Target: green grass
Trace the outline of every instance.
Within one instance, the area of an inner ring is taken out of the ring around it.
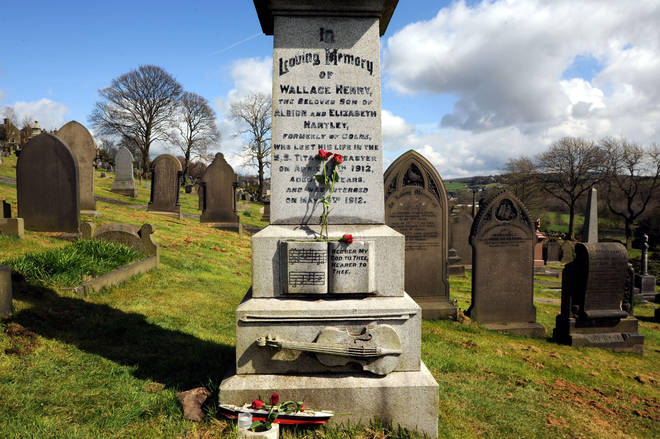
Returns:
[[[87,279],[105,274],[119,267],[136,261],[144,257],[140,252],[124,245],[96,240],[80,240],[70,245],[35,253],[28,253],[18,257],[0,262],[0,265],[7,265],[25,277],[26,281],[44,286],[57,287],[73,287],[83,282]]]
[[[235,365],[235,310],[251,284],[251,237],[213,228],[192,218],[177,219],[122,205],[97,202],[102,217],[91,220],[98,225],[111,222],[152,223],[162,251],[159,268],[82,299],[62,289],[27,282],[14,285],[14,314],[0,323],[0,438],[235,438],[234,424],[217,418],[209,404],[209,415],[201,424],[184,420],[175,393],[198,386],[208,386],[213,392],[209,401],[217,401],[217,386]],[[660,325],[651,320],[656,305],[645,305],[634,308],[645,340],[645,356],[558,345],[549,340],[560,305],[536,301],[537,320],[547,328],[547,338],[533,339],[490,332],[471,320],[422,322],[422,358],[439,384],[439,437],[466,438],[603,438],[621,437],[652,438],[660,436],[660,389]],[[283,427],[282,437],[300,439],[384,438],[401,439],[416,436],[377,425],[316,427],[309,429]],[[54,234],[27,231],[24,240],[0,236],[0,260],[71,245]],[[559,299],[559,279],[537,275],[534,290],[537,299]],[[469,306],[471,277],[451,279],[451,295],[463,312]],[[261,219],[261,204],[241,203],[242,219]],[[109,190],[111,178],[100,179],[97,172],[97,195],[113,198]],[[181,194],[184,212],[197,213],[194,196]],[[0,198],[15,200],[15,186],[0,184]],[[142,188],[136,204],[146,205],[149,190]]]

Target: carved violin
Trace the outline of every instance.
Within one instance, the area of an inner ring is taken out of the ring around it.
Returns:
[[[315,353],[318,361],[327,366],[341,366],[351,363],[356,363],[362,366],[363,370],[379,375],[386,375],[396,369],[399,360],[398,356],[402,353],[400,338],[395,330],[390,325],[378,325],[371,327],[367,327],[358,335],[350,334],[348,330],[331,327],[324,328],[319,334],[314,343],[283,340],[269,334],[264,337],[260,337],[256,340],[256,344],[261,347],[270,347],[282,349],[288,349]]]

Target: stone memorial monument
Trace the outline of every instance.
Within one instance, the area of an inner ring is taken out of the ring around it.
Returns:
[[[641,261],[640,266],[641,274],[635,274],[634,279],[635,295],[641,302],[650,301],[656,301],[656,277],[648,273],[648,252],[649,248],[648,239],[648,235],[644,234],[643,236]]]
[[[638,333],[638,321],[632,316],[633,272],[632,267],[628,262],[628,254],[625,247],[619,243],[578,243],[575,247],[575,260],[566,265],[562,274],[561,314],[556,317],[556,326],[553,333],[554,340],[559,343],[575,346],[594,346],[619,351],[628,351],[642,354],[644,337]]]
[[[381,128],[379,38],[386,30],[397,0],[318,1],[300,0],[254,0],[264,33],[274,36],[274,48],[271,192],[271,224],[252,237],[253,263],[253,286],[236,311],[236,374],[223,380],[220,387],[220,402],[239,405],[275,391],[283,400],[304,401],[306,407],[336,411],[333,422],[357,423],[376,419],[420,431],[436,439],[439,397],[437,383],[421,361],[421,308],[404,291],[404,236],[384,224]],[[328,226],[319,227],[321,217],[327,218]]]
[[[546,264],[553,262],[557,263],[557,262],[561,261],[561,246],[560,242],[555,239],[551,239],[547,242],[546,251]]]
[[[473,216],[460,212],[451,214],[449,218],[449,248],[455,249],[456,253],[465,264],[471,264],[472,258],[472,248],[469,242],[469,236],[473,221]]]
[[[11,268],[8,266],[0,266],[0,317],[4,318],[9,316],[12,312],[13,308],[12,302],[13,298],[12,287],[11,272]]]
[[[537,337],[545,336],[545,328],[536,321],[536,310],[533,304],[534,269],[533,264],[534,245],[536,241],[535,227],[524,205],[512,194],[506,190],[500,190],[481,202],[470,233],[470,243],[473,249],[472,272],[472,302],[466,314],[489,329]]]
[[[76,158],[78,163],[78,170],[80,201],[81,214],[92,216],[98,216],[99,214],[96,210],[96,204],[94,196],[94,161],[97,154],[95,142],[91,134],[83,125],[76,121],[70,121],[61,127],[55,134],[61,140],[68,146]]]
[[[30,139],[23,148],[18,159],[16,172],[17,190],[18,217],[23,219],[25,230],[57,232],[67,232],[78,233],[80,224],[78,163],[76,158],[66,144],[52,134],[43,133]]]
[[[160,154],[153,162],[151,168],[152,180],[150,196],[150,200],[148,204],[147,210],[158,213],[173,214],[178,217],[181,217],[179,197],[182,173],[182,168],[181,164],[177,158],[169,154]]]
[[[198,191],[199,205],[202,210],[200,218],[200,222],[205,223],[219,223],[220,228],[240,231],[240,219],[236,212],[236,197],[235,192],[238,180],[232,168],[226,161],[222,153],[217,153],[213,161],[206,169],[201,180]]]
[[[134,198],[137,196],[136,183],[134,177],[133,156],[129,149],[125,147],[121,147],[115,155],[115,177],[111,189],[112,192],[128,196]]]
[[[597,189],[592,187],[589,191],[583,229],[583,242],[593,243],[598,242],[598,216]]]
[[[390,165],[384,175],[385,199],[385,223],[405,236],[405,290],[422,308],[423,318],[436,319],[456,317],[456,307],[449,301],[448,258],[448,201],[446,191],[441,178],[434,166],[419,153],[410,150],[399,157]]]

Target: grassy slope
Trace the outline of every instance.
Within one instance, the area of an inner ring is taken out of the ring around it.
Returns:
[[[178,220],[119,205],[98,202],[103,217],[93,220],[99,224],[112,221],[153,222],[162,251],[161,268],[82,300],[59,291],[24,286],[15,292],[15,314],[0,325],[0,438],[36,437],[86,438],[91,437],[154,438],[169,437],[235,437],[228,423],[210,418],[199,425],[182,419],[175,392],[203,384],[215,388],[234,362],[234,310],[250,284],[250,237],[213,229],[193,219]],[[491,333],[470,322],[423,322],[422,356],[440,385],[440,437],[655,437],[659,436],[660,326],[650,321],[653,305],[635,308],[646,340],[644,357],[587,348],[570,348],[541,340]],[[0,238],[0,259],[65,244],[49,234],[26,232],[26,239]],[[283,437],[356,438],[381,437],[376,429],[348,429],[327,428],[299,432],[285,429]],[[470,279],[452,278],[452,296],[463,310],[469,305]],[[537,276],[537,297],[559,299],[558,279]],[[538,320],[551,332],[559,305],[537,303]],[[0,197],[15,201],[15,187],[0,184]],[[97,194],[108,197],[109,178],[97,179]],[[184,211],[194,214],[195,198],[181,194]],[[142,190],[138,202],[145,205],[149,194]],[[251,206],[250,218],[258,217],[258,206]]]

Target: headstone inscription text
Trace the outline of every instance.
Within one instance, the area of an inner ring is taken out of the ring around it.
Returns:
[[[423,250],[429,247],[441,247],[439,216],[435,213],[438,211],[442,212],[438,202],[428,193],[421,189],[407,188],[393,196],[387,201],[389,214],[387,224],[406,236],[405,251],[416,250]]]
[[[370,293],[374,292],[374,264],[370,261],[373,261],[373,246],[368,242],[357,241],[350,244],[339,242],[332,242],[329,244],[330,264],[330,292],[336,294],[351,294]]]
[[[271,224],[304,224],[317,222],[322,209],[319,201],[323,194],[323,188],[318,185],[314,177],[321,170],[317,154],[320,149],[343,155],[345,160],[339,167],[340,178],[334,189],[333,212],[328,221],[335,224],[367,224],[384,223],[383,209],[380,95],[379,26],[377,19],[353,19],[326,17],[311,18],[307,17],[275,16],[272,142],[272,200]]]

